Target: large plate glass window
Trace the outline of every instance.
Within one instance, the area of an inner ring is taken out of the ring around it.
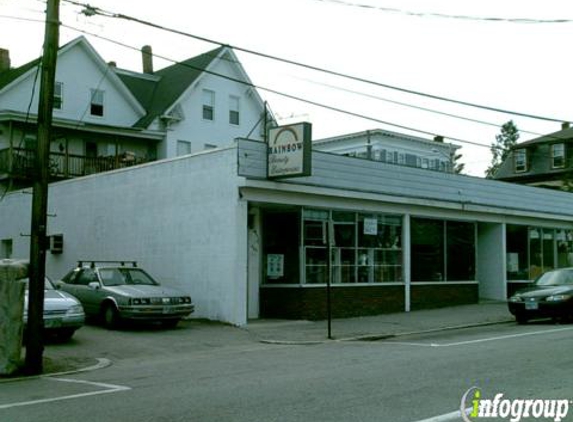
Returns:
[[[476,227],[474,222],[448,221],[418,218],[411,218],[411,270],[413,282],[470,281],[475,281],[476,255]]]

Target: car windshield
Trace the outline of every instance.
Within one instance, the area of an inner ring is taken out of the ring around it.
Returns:
[[[103,284],[107,286],[134,285],[155,285],[159,284],[141,269],[125,268],[103,268],[98,271]]]
[[[543,274],[535,281],[535,284],[541,286],[567,285],[573,284],[573,270],[560,270],[550,271]]]
[[[55,289],[50,280],[46,277],[45,279],[44,288],[46,290],[53,290]],[[28,278],[24,278],[19,280],[20,281],[24,282],[27,290],[29,289],[29,280]]]

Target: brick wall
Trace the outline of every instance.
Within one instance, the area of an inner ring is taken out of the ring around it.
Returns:
[[[385,313],[400,312],[404,311],[404,286],[332,286],[332,316],[336,318],[372,315]],[[318,320],[327,318],[326,297],[326,287],[262,288],[260,290],[260,312],[261,318],[275,318],[298,319]]]
[[[477,284],[447,284],[441,285],[437,284],[427,285],[417,285],[412,282],[411,289],[411,310],[415,310],[436,308],[459,305],[478,303],[479,299],[479,288]]]
[[[332,286],[332,317],[338,318],[373,315],[398,312],[403,312],[405,307],[404,286],[388,286]],[[320,320],[327,318],[326,299],[326,287],[261,287],[260,292],[260,318],[274,318]],[[413,284],[411,290],[411,310],[435,308],[466,304],[477,303],[479,298],[477,284],[422,285],[417,286]]]

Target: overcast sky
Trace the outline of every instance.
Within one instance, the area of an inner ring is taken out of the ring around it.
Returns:
[[[88,3],[103,10],[131,16],[212,40],[413,91],[516,112],[573,122],[570,43],[573,38],[573,2],[562,0],[329,0],[164,0],[156,2],[136,0],[92,0]],[[362,130],[380,128],[431,139],[435,133],[460,146],[468,174],[482,176],[491,159],[489,148],[502,124],[513,118],[521,132],[521,141],[561,129],[560,123],[520,117],[460,105],[349,80],[259,57],[237,51],[238,56],[255,85],[373,118],[369,120],[325,109],[259,90],[282,123],[303,120],[312,122],[314,139]],[[79,13],[83,9],[61,0],[61,20],[66,27],[61,28],[60,45],[84,34],[106,61],[115,61],[118,67],[141,71],[140,46],[151,44],[154,54],[176,61],[186,59],[218,46],[123,20],[97,16],[87,17]],[[0,47],[9,49],[13,66],[19,66],[41,55],[45,2],[38,0],[0,0]],[[78,30],[118,41],[133,48],[124,47]],[[420,107],[462,117],[471,121],[425,111]],[[155,58],[155,69],[172,63]],[[526,19],[534,22],[518,23],[514,19]],[[561,23],[544,23],[550,20],[567,20]]]

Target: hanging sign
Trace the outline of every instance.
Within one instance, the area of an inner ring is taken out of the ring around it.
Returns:
[[[310,176],[311,172],[311,129],[312,127],[310,123],[298,123],[298,124],[283,126],[270,129],[268,139],[267,170],[267,178],[280,178]]]

